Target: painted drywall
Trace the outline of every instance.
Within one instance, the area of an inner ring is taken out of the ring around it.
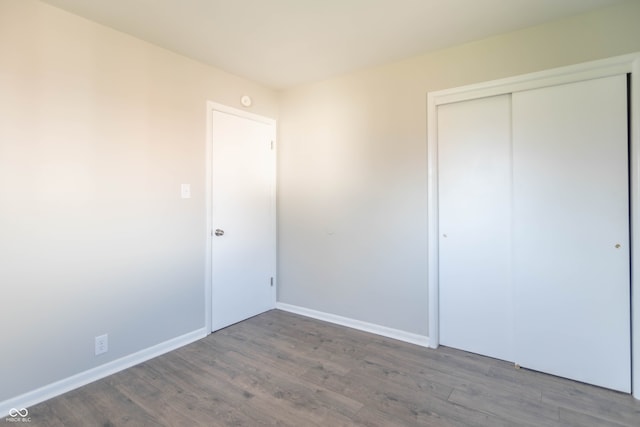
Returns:
[[[624,54],[640,50],[640,2],[632,1],[595,12],[427,54],[407,60],[357,72],[337,78],[284,91],[281,95],[281,120],[279,128],[279,302],[428,336],[427,248],[427,133],[426,92]]]
[[[277,118],[278,98],[272,90],[212,68],[34,0],[0,0],[0,402],[201,328],[205,327],[205,176],[206,100],[241,108],[240,95],[250,94],[255,102],[251,112]],[[109,333],[109,353],[94,357],[94,336]],[[191,183],[192,199],[180,199],[180,184]]]

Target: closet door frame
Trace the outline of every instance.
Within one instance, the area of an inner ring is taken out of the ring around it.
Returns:
[[[428,153],[428,270],[429,346],[436,349],[439,345],[439,275],[438,164],[438,135],[437,122],[438,106],[446,104],[533,89],[628,73],[630,77],[630,94],[629,105],[631,113],[629,119],[630,135],[630,196],[631,292],[631,302],[632,394],[636,399],[640,399],[640,248],[640,220],[640,121],[640,53],[626,55],[492,81],[455,88],[431,92],[427,93]]]

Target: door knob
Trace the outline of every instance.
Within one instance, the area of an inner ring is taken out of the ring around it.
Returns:
[[[220,229],[216,229],[214,233],[216,237],[217,236],[223,236],[224,234],[224,230]]]
[[[622,247],[621,246],[620,244],[616,244],[615,247],[616,248],[618,249]]]

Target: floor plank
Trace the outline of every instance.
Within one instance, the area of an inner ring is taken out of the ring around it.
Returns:
[[[445,347],[433,350],[277,310],[273,310],[217,332],[202,340],[30,408],[31,426],[55,427],[182,426],[331,426],[402,427],[415,426],[456,427],[479,426],[504,427],[593,427],[597,426],[636,427],[640,425],[640,402],[627,395],[523,369],[516,369],[509,363]]]

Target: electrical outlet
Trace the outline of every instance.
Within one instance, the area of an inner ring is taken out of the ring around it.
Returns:
[[[108,350],[108,334],[106,334],[99,336],[95,337],[95,355],[97,356],[101,354],[106,353]]]

